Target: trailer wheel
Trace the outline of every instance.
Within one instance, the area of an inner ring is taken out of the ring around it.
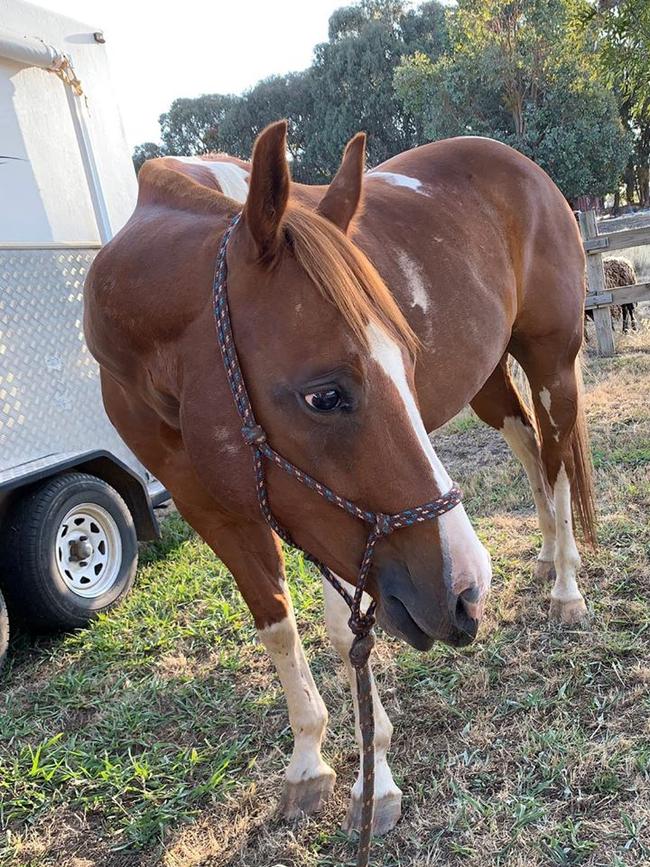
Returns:
[[[3,584],[10,610],[14,608],[24,620],[35,626],[47,628],[73,628],[82,626],[95,616],[119,603],[128,592],[133,582],[137,565],[137,538],[132,516],[120,495],[103,480],[88,474],[71,472],[53,478],[22,496],[15,505],[4,527]]]
[[[9,624],[6,606],[1,592],[0,594],[0,669],[2,668],[5,658],[9,641]]]

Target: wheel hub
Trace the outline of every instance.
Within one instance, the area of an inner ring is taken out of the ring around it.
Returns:
[[[92,558],[94,550],[92,545],[85,536],[81,536],[77,541],[69,541],[69,560],[72,562],[81,562],[86,561]]]
[[[57,531],[55,557],[58,571],[62,579],[73,593],[84,598],[95,598],[109,591],[118,577],[122,555],[122,545],[118,527],[112,515],[97,503],[82,503],[72,508],[62,520]]]

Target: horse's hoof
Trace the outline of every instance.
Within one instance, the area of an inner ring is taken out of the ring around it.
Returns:
[[[537,579],[545,581],[554,581],[556,577],[555,567],[552,561],[538,559],[535,565],[534,574]]]
[[[583,598],[579,598],[565,601],[551,598],[549,617],[553,621],[566,625],[576,625],[585,622],[588,617],[588,612],[586,604]]]
[[[318,776],[294,782],[286,781],[280,807],[284,819],[293,819],[303,815],[308,815],[320,811],[333,791],[336,779],[336,772],[329,768]]]
[[[378,836],[384,835],[393,829],[401,817],[401,808],[402,792],[397,788],[376,800],[374,807],[372,834]],[[346,817],[341,828],[347,834],[360,831],[362,811],[362,800],[352,796]]]

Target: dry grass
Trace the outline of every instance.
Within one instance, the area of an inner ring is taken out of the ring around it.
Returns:
[[[563,630],[547,623],[549,589],[532,578],[532,564],[540,541],[523,474],[497,436],[465,413],[436,435],[436,448],[466,490],[476,528],[494,556],[494,592],[480,640],[462,653],[441,646],[423,656],[390,640],[380,640],[375,667],[384,701],[395,728],[391,765],[404,792],[404,817],[393,833],[375,843],[372,863],[380,867],[587,865],[591,867],[650,864],[650,581],[648,509],[650,498],[650,329],[646,320],[640,333],[619,339],[619,355],[606,361],[588,355],[585,376],[601,523],[599,550],[585,553],[581,583],[590,606],[591,622],[586,628]],[[354,848],[338,830],[357,765],[347,684],[323,633],[319,585],[296,557],[291,562],[300,626],[315,676],[332,716],[325,754],[340,775],[334,797],[320,816],[288,824],[276,815],[284,768],[291,746],[285,704],[268,660],[256,644],[243,607],[211,555],[172,516],[163,543],[147,553],[137,589],[122,609],[74,636],[40,643],[19,638],[7,677],[4,716],[0,722],[0,827],[9,835],[0,846],[0,861],[16,867],[302,867],[354,864]],[[206,599],[205,578],[212,573],[215,591]],[[39,744],[45,744],[37,763],[32,759]]]

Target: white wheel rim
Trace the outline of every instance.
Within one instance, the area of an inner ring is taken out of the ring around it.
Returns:
[[[122,559],[122,542],[116,522],[107,510],[95,503],[82,503],[71,509],[62,520],[57,530],[55,546],[55,558],[59,574],[66,585],[75,595],[88,599],[96,598],[107,592],[114,584],[118,576]]]

